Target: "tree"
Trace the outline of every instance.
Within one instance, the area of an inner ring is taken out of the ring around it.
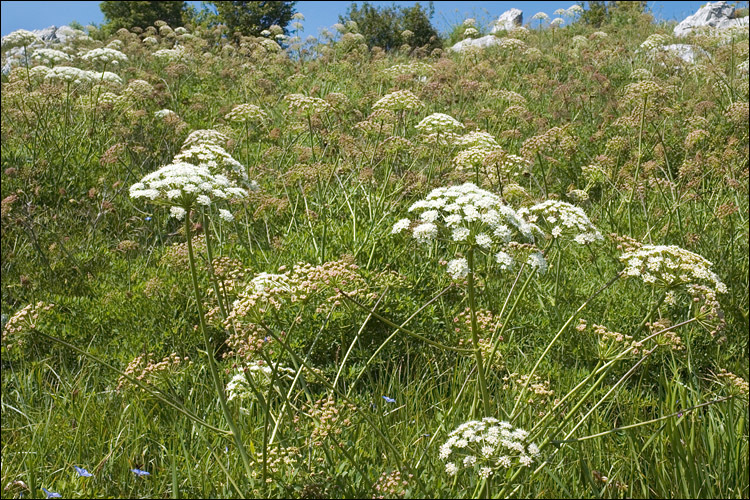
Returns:
[[[153,25],[155,21],[162,20],[172,27],[182,26],[184,21],[183,15],[186,9],[186,2],[180,1],[102,1],[99,6],[105,17],[105,26],[107,30],[114,31],[121,28],[129,29],[135,27],[145,28]]]
[[[647,3],[645,0],[631,1],[611,1],[595,0],[586,2],[580,1],[577,3],[585,9],[583,13],[579,18],[579,22],[596,27],[602,26],[603,24],[624,25],[632,24],[640,21],[647,22],[652,22],[650,15],[646,14]],[[585,4],[589,4],[587,9]]]
[[[217,10],[217,20],[227,26],[233,32],[239,32],[245,35],[252,35],[259,36],[262,31],[267,29],[274,25],[278,25],[287,33],[286,28],[296,11],[294,7],[297,1],[213,1],[209,3],[214,5]]]
[[[393,6],[377,8],[365,1],[360,9],[357,3],[351,4],[345,15],[339,16],[340,22],[355,21],[360,33],[364,36],[365,41],[370,48],[377,46],[385,50],[391,50],[397,48],[406,43],[414,47],[420,47],[427,46],[432,49],[441,46],[439,35],[432,25],[430,20],[435,11],[430,1],[426,10],[418,3],[409,8]],[[405,31],[412,32],[405,37],[403,35]]]

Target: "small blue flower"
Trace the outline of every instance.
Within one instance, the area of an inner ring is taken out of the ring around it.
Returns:
[[[147,216],[143,219],[146,221],[147,221],[147,222],[152,220],[152,217],[151,216]]]
[[[43,487],[42,486],[42,490],[47,494],[47,498],[60,498],[62,497],[60,493],[54,492],[49,491]]]
[[[150,474],[149,472],[141,470],[136,468],[137,469],[132,469],[130,470],[138,476],[149,476]]]
[[[395,399],[387,397],[388,396],[382,396],[383,399],[388,403],[395,403],[396,401]]]
[[[74,468],[80,477],[92,477],[93,475],[88,471],[84,468],[78,467],[79,466],[74,466]]]

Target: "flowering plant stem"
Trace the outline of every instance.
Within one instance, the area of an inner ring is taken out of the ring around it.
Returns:
[[[614,277],[588,298],[581,305],[568,319],[549,343],[544,351],[535,364],[522,388],[520,393],[517,398],[513,408],[510,414],[513,419],[517,418],[516,410],[518,409],[518,403],[522,400],[529,385],[539,365],[553,345],[574,319],[589,303],[601,293],[612,285],[616,280],[620,278],[622,274],[618,273]]]
[[[47,339],[58,343],[69,349],[78,353],[104,367],[108,368],[165,404],[173,408],[195,422],[220,435],[228,435],[230,432],[213,426],[177,403],[172,401],[163,395],[158,390],[123,372],[98,357],[63,340],[34,328],[33,332]]]
[[[646,104],[647,106],[648,96],[644,96],[640,119],[638,142],[638,150],[635,174],[634,175],[633,184],[628,202],[628,222],[629,234],[633,235],[632,220],[632,204],[637,186],[642,157],[642,143]]]
[[[566,414],[564,418],[539,446],[540,450],[552,443],[558,445],[557,449],[553,452],[552,457],[560,450],[559,444],[567,442],[572,435],[588,418],[614,391],[621,384],[646,360],[653,350],[646,351],[644,356],[629,369],[591,409],[577,423],[572,430],[568,432],[562,440],[556,440],[552,439],[568,422],[608,375],[614,365],[634,350],[636,346],[631,346],[618,354],[615,358],[604,364],[600,360],[588,376],[572,389],[539,420],[529,432],[532,436],[566,400],[577,393],[583,386],[595,377],[599,377],[589,388],[588,390]],[[641,344],[658,336],[696,321],[696,317],[651,334],[640,341]],[[532,477],[539,473],[544,466],[550,463],[550,456],[532,473]],[[504,488],[500,497],[506,498],[516,492],[519,485],[511,492],[507,494]],[[650,421],[638,423],[627,427],[635,427],[661,420],[657,419]],[[590,439],[608,434],[617,429],[584,438]],[[521,471],[519,469],[505,485],[510,485]],[[651,311],[647,316],[651,315]]]
[[[200,327],[202,334],[208,359],[209,370],[223,412],[240,453],[248,477],[251,477],[252,470],[250,466],[250,460],[242,441],[240,432],[233,419],[227,405],[223,386],[220,380],[214,357],[214,350],[207,333],[204,316],[202,308],[201,297],[198,281],[194,255],[192,244],[192,240],[190,216],[190,209],[188,208],[185,217],[185,230],[187,241],[189,262],[193,284]]]
[[[467,277],[468,285],[467,291],[468,295],[471,318],[472,341],[477,365],[477,371],[483,406],[484,416],[490,416],[490,400],[487,388],[482,358],[479,344],[478,327],[476,317],[475,290],[474,281],[474,249],[472,246],[467,253],[468,266],[470,270]]]

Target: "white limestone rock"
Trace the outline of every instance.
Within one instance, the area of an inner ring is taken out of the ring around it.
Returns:
[[[701,48],[686,44],[672,44],[661,47],[662,50],[669,52],[680,58],[690,64],[695,64],[698,58],[707,56],[706,51]]]
[[[483,49],[489,47],[501,44],[501,39],[492,35],[488,35],[474,39],[465,39],[453,45],[450,50],[454,52],[462,52],[468,49],[473,48]]]
[[[674,28],[674,36],[684,36],[690,33],[697,28],[713,28],[721,30],[736,27],[748,27],[748,17],[737,19],[734,18],[735,12],[735,7],[724,1],[708,2],[694,14],[686,18]]]
[[[521,26],[523,22],[523,12],[519,9],[513,8],[506,11],[494,22],[494,25],[491,31],[492,34],[502,30],[511,31],[515,28]]]

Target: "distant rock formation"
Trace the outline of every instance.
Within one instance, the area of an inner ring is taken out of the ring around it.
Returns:
[[[520,9],[512,8],[512,9],[505,11],[495,22],[491,32],[493,34],[501,30],[510,31],[517,27],[521,26],[523,22],[523,13]]]
[[[735,12],[735,7],[724,1],[708,2],[694,14],[686,18],[675,27],[673,32],[675,36],[684,36],[698,28],[707,28],[724,29],[736,27],[748,27],[748,17],[740,18],[734,18]]]
[[[687,44],[672,44],[661,47],[662,50],[669,52],[680,58],[690,64],[695,64],[698,57],[703,57],[707,55],[705,51],[699,47],[695,47]]]

